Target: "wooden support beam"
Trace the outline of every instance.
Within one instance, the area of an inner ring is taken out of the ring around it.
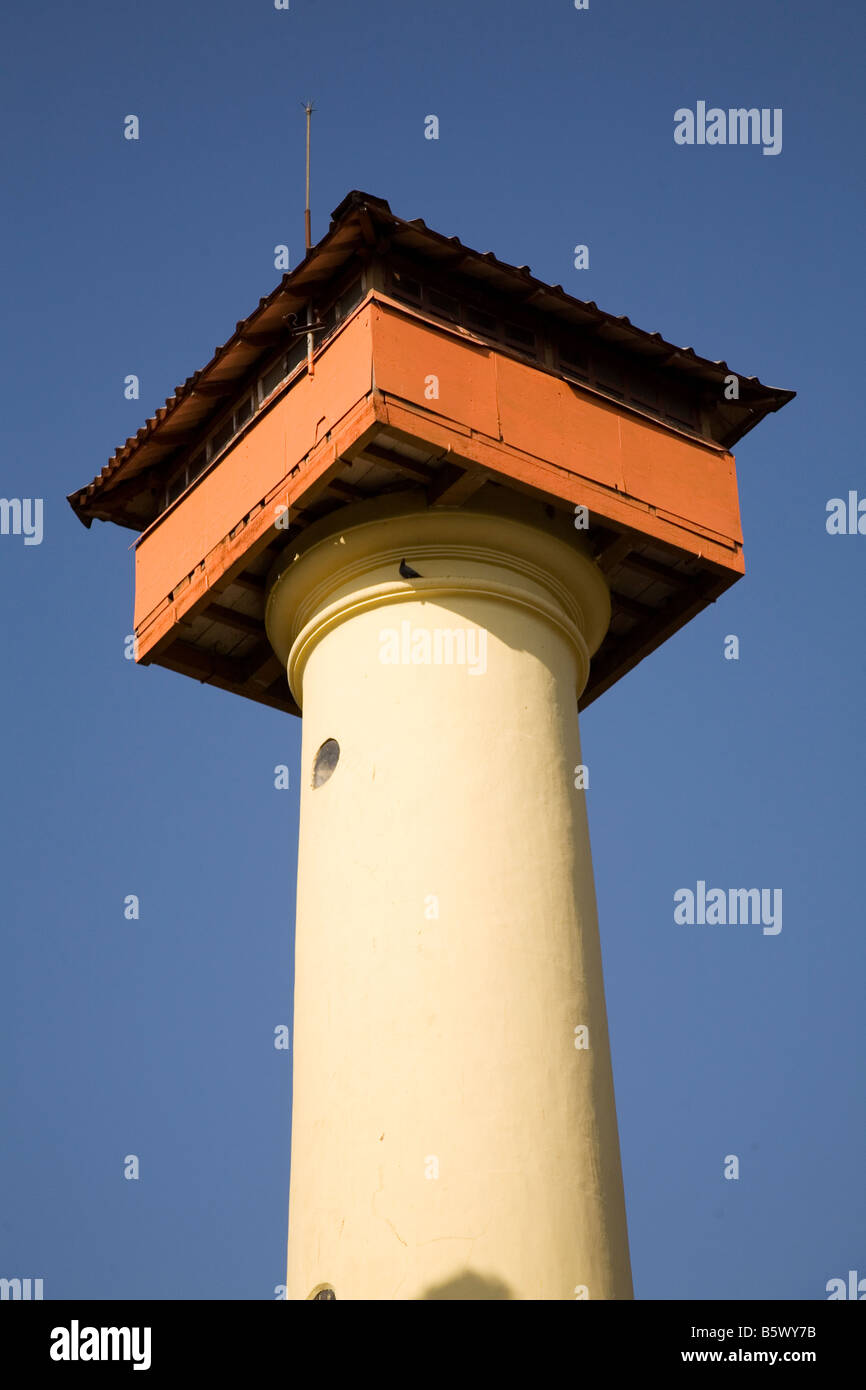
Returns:
[[[622,533],[618,535],[612,540],[604,544],[594,555],[595,562],[606,575],[622,564],[631,550],[635,539],[629,534]]]
[[[393,451],[370,443],[362,452],[362,456],[373,462],[379,463],[389,467],[425,485],[429,484],[434,476],[430,468],[425,464],[407,459]]]
[[[233,685],[242,685],[245,668],[244,664],[221,654],[205,650],[191,643],[181,640],[176,640],[155,659],[155,664],[164,665],[205,682],[215,677]]]
[[[443,466],[439,473],[428,487],[427,498],[429,505],[460,505],[484,485],[489,476],[485,470],[473,467],[466,468],[456,463],[450,463]]]
[[[218,622],[246,635],[259,636],[263,630],[263,617],[257,618],[218,603],[212,603],[199,615],[209,620]]]
[[[281,707],[289,706],[294,713],[300,713],[295,704],[289,688],[285,671],[281,671],[279,677],[266,689],[265,695],[271,699],[280,703]]]
[[[341,479],[334,478],[327,484],[327,489],[339,497],[349,502],[363,500],[367,495],[360,488]]]
[[[650,625],[643,624],[622,638],[617,639],[610,635],[604,641],[600,654],[592,663],[588,685],[580,701],[580,710],[584,708],[612,685],[623,671],[661,644],[676,631],[717,597],[727,586],[726,581],[704,576],[698,581],[693,581],[689,588],[674,596],[657,611],[656,622]]]
[[[627,563],[628,567],[656,580],[667,584],[674,589],[682,589],[693,582],[691,576],[674,570],[639,553],[632,551],[629,555]]]
[[[234,584],[248,592],[264,598],[266,586],[265,579],[242,570],[227,581],[226,587]]]
[[[614,611],[618,610],[641,623],[658,615],[659,611],[627,596],[611,590],[611,601]]]
[[[278,683],[282,679],[287,697],[289,693],[285,669],[282,664],[268,644],[262,644],[251,656],[245,665],[246,673],[246,682],[268,689]]]

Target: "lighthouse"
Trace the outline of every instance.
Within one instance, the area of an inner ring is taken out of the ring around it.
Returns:
[[[743,575],[744,567],[733,445],[792,396],[668,342],[456,239],[395,215],[385,200],[354,191],[333,212],[328,232],[92,481],[68,499],[82,521],[107,520],[136,531],[135,625],[137,658],[302,717],[287,1297],[291,1299],[627,1299],[633,1295],[586,804],[579,713]]]

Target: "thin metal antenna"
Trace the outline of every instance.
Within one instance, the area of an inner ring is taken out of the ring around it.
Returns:
[[[312,247],[311,231],[310,190],[310,157],[311,119],[314,109],[312,101],[308,101],[303,104],[306,115],[306,187],[305,210],[305,248],[308,252]]]
[[[306,116],[306,186],[305,209],[305,252],[309,253],[312,245],[311,230],[310,191],[310,151],[311,119],[314,109],[312,100],[303,103]],[[308,376],[312,377],[314,373],[313,351],[314,343],[312,332],[307,332],[307,364]],[[307,326],[311,325],[313,320],[311,299],[307,306]]]

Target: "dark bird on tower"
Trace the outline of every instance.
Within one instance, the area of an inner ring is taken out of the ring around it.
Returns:
[[[420,574],[408,564],[405,558],[400,561],[399,572],[402,578],[408,579],[421,578]]]

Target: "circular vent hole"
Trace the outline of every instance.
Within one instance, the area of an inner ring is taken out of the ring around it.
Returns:
[[[312,788],[318,788],[328,781],[335,769],[339,760],[340,750],[338,742],[334,738],[329,738],[322,743],[313,760],[312,777]]]

